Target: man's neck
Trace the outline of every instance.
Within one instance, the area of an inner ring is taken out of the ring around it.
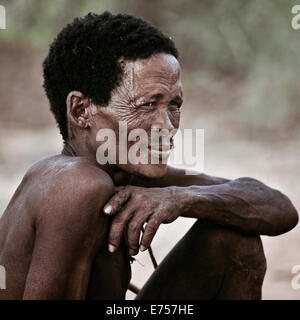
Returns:
[[[130,181],[132,177],[130,174],[118,168],[117,166],[109,164],[101,165],[97,162],[96,157],[91,156],[88,152],[84,152],[81,147],[80,149],[74,142],[65,141],[64,144],[61,154],[66,156],[77,157],[83,157],[88,159],[92,162],[99,168],[103,170],[109,174],[113,181],[116,186],[121,186],[129,184]]]

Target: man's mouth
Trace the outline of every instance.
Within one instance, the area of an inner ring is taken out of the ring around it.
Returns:
[[[155,158],[164,159],[168,158],[171,152],[174,147],[174,146],[173,142],[172,144],[164,145],[149,145],[148,149],[152,157],[153,156]]]
[[[171,152],[174,148],[174,142],[172,137],[165,141],[160,141],[160,143],[149,143],[152,141],[145,141],[143,144],[143,141],[140,141],[140,147],[143,152],[148,151],[149,159],[151,163],[151,159],[155,161],[156,164],[158,159],[160,164],[162,160],[163,161],[167,161],[169,157]]]

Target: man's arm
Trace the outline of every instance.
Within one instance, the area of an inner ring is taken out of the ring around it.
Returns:
[[[102,208],[105,203],[114,192],[114,187],[107,178],[99,176],[99,179],[95,179],[95,175],[82,171],[72,172],[59,176],[56,183],[52,183],[36,197],[36,208],[38,212],[35,222],[36,233],[33,253],[24,291],[23,299],[84,299],[86,294],[92,261],[97,249],[103,245],[108,227],[108,219],[102,213]]]
[[[211,176],[201,173],[194,175],[186,175],[184,170],[168,166],[167,173],[163,178],[155,180],[137,180],[140,185],[144,183],[146,187],[164,187],[173,186],[182,187],[177,189],[178,205],[180,205],[182,210],[182,216],[198,218],[210,221],[221,225],[228,226],[243,232],[260,235],[278,235],[288,231],[294,227],[298,221],[298,215],[296,209],[288,198],[280,192],[267,186],[258,180],[249,177],[232,180]]]
[[[246,234],[259,235],[268,235],[272,236],[284,233],[292,229],[298,223],[298,215],[296,209],[288,198],[280,192],[252,178],[242,178],[231,180],[213,177],[203,174],[189,176],[184,174],[184,170],[176,169],[168,167],[168,173],[164,178],[151,181],[139,178],[133,179],[131,183],[135,185],[124,188],[112,197],[105,207],[110,206],[109,214],[116,214],[110,230],[109,243],[117,247],[124,227],[128,222],[128,241],[133,253],[137,253],[139,233],[144,223],[148,221],[140,244],[147,248],[150,244],[160,224],[173,222],[178,216],[191,217],[200,219],[235,229]],[[122,207],[125,200],[127,204],[123,211]]]
[[[256,235],[264,235],[275,236],[286,232],[292,229],[298,223],[298,215],[296,209],[287,197],[277,190],[273,189],[258,181],[252,178],[243,177],[222,184],[205,186],[194,185],[187,187],[174,187],[174,194],[177,199],[176,202],[181,208],[181,216],[188,217],[199,218],[217,224],[230,227],[244,233]]]
[[[148,187],[161,187],[176,186],[180,186],[185,187],[183,186],[199,185],[203,186],[208,185],[215,185],[225,183],[231,181],[228,179],[222,178],[208,175],[203,173],[192,175],[186,175],[184,169],[174,168],[176,167],[167,166],[167,172],[164,177],[157,179],[149,179],[142,177],[134,177],[130,184],[137,186]]]

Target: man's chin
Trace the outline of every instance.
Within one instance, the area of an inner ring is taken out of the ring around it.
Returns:
[[[120,166],[121,169],[129,173],[137,176],[141,176],[150,179],[158,179],[164,177],[167,172],[167,164],[140,164],[136,165],[124,166]]]

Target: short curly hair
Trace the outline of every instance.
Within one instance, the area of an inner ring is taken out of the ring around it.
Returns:
[[[112,90],[117,87],[122,77],[122,69],[118,61],[121,57],[125,59],[132,60],[147,58],[156,53],[168,53],[178,58],[178,52],[173,41],[152,25],[144,20],[128,14],[120,14],[114,15],[107,11],[101,14],[90,13],[82,18],[76,18],[73,22],[62,29],[53,42],[50,47],[48,55],[43,62],[44,88],[50,103],[50,108],[55,117],[64,141],[68,138],[66,122],[66,96],[73,90],[79,91],[91,99],[96,104],[106,106],[109,102]]]

